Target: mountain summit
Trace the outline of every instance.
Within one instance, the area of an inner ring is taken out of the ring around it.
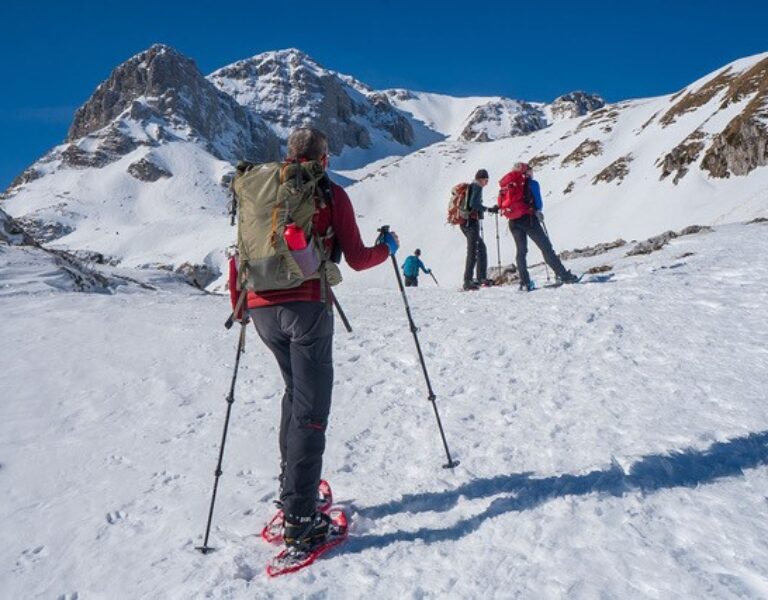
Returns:
[[[93,95],[76,113],[66,141],[73,142],[94,134],[109,126],[124,130],[119,121],[131,121],[156,141],[161,137],[180,137],[203,143],[207,150],[220,159],[232,161],[247,157],[256,160],[265,160],[276,157],[277,141],[261,120],[246,111],[229,97],[218,90],[202,75],[193,61],[166,45],[157,44],[119,65],[105,82],[99,85]]]
[[[263,118],[281,139],[286,139],[291,130],[301,126],[312,125],[327,133],[331,154],[339,155],[347,148],[369,149],[378,142],[391,142],[407,148],[414,144],[414,130],[408,119],[390,104],[386,94],[378,93],[355,79],[327,69],[301,51],[292,49],[263,53],[222,68],[210,74],[209,80],[253,113]]]

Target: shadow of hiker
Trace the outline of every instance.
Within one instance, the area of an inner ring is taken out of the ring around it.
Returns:
[[[423,528],[413,531],[400,531],[376,535],[366,535],[350,538],[340,552],[344,554],[379,548],[398,542],[422,541],[426,543],[456,540],[477,530],[486,520],[505,513],[531,509],[553,499],[570,495],[603,494],[619,496],[635,492],[651,493],[661,489],[680,487],[695,487],[722,478],[742,475],[744,470],[768,463],[768,430],[723,442],[715,443],[705,450],[690,449],[665,455],[648,455],[635,462],[627,473],[614,461],[610,468],[579,475],[567,474],[537,479],[530,473],[503,475],[471,481],[453,490],[406,495],[399,500],[356,510],[360,516],[373,519],[395,514],[433,511],[445,512],[456,506],[460,498],[473,499],[503,494],[511,494],[496,499],[482,512],[445,528]]]

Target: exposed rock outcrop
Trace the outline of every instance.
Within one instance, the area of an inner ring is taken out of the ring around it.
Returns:
[[[727,87],[734,78],[730,66],[722,71],[716,76],[697,89],[688,92],[673,105],[660,119],[661,126],[667,126],[673,123],[682,115],[695,110],[700,107],[708,103],[718,93]],[[680,92],[670,99],[673,101],[679,98],[681,93]]]
[[[570,250],[567,250],[560,253],[560,258],[563,260],[569,260],[578,258],[591,257],[605,253],[613,249],[624,246],[627,242],[622,239],[618,239],[608,243],[602,243],[592,246]]]
[[[524,135],[543,128],[547,126],[546,117],[541,109],[530,104],[502,98],[496,101],[489,102],[476,108],[469,116],[466,125],[458,138],[469,141],[485,142],[512,136]]]
[[[535,170],[546,165],[552,161],[556,158],[560,156],[559,154],[545,154],[541,155],[538,155],[528,161],[528,165]]]
[[[722,132],[714,136],[712,144],[705,154],[700,167],[709,172],[713,178],[727,178],[732,174],[738,176],[746,175],[757,167],[768,165],[768,128],[762,120],[756,115],[751,115],[742,113],[730,122]]]
[[[582,143],[561,161],[561,166],[565,167],[572,166],[580,166],[588,157],[600,155],[602,152],[602,142],[595,140],[585,139]]]
[[[577,118],[604,107],[605,103],[604,99],[600,96],[596,94],[591,94],[581,91],[575,91],[568,94],[558,97],[550,106],[553,118],[557,120],[568,118]]]
[[[633,158],[632,154],[627,154],[613,162],[599,173],[592,179],[592,184],[594,185],[600,182],[609,183],[615,180],[620,184],[629,173],[629,163],[632,162]]]
[[[128,173],[137,179],[147,182],[155,182],[162,178],[168,178],[172,177],[172,173],[151,161],[148,157],[144,157],[141,159],[131,164],[127,169]]]
[[[673,173],[676,173],[673,182],[676,185],[687,173],[690,165],[698,159],[705,146],[705,142],[703,140],[706,136],[702,131],[697,129],[661,159],[661,164],[662,172],[660,178],[661,181]]]
[[[186,262],[175,269],[175,272],[181,275],[192,285],[201,289],[204,289],[219,277],[219,273],[215,271],[205,264],[194,264]]]
[[[712,231],[711,227],[707,226],[691,225],[677,232],[671,230],[638,243],[629,251],[626,254],[626,256],[632,256],[649,254],[662,248],[670,242],[671,240],[682,236]]]

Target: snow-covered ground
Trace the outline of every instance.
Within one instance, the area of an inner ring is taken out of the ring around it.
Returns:
[[[178,288],[157,293],[125,285],[112,295],[0,288],[0,524],[0,598],[289,598],[766,598],[768,591],[768,285],[765,224],[739,225],[679,238],[649,256],[625,257],[626,248],[567,264],[576,271],[607,264],[613,267],[590,283],[523,294],[508,286],[462,294],[425,280],[409,296],[451,450],[462,464],[453,471],[442,470],[443,452],[390,264],[377,267],[392,283],[386,288],[344,284],[338,293],[355,330],[351,336],[338,327],[335,344],[336,384],[324,473],[353,517],[352,537],[346,544],[300,574],[269,580],[262,569],[274,550],[258,538],[277,487],[277,416],[282,387],[274,361],[251,331],[236,393],[211,541],[218,551],[205,557],[194,550],[204,531],[237,336],[221,326],[229,308],[226,298]]]

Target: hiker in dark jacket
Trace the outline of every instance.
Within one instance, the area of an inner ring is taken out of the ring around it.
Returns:
[[[427,274],[431,274],[431,269],[427,269],[424,264],[420,259],[421,251],[420,249],[416,249],[413,255],[407,257],[402,266],[405,284],[406,287],[418,287],[418,276],[420,270]]]
[[[284,516],[284,541],[289,548],[308,549],[327,538],[330,518],[316,510],[316,502],[321,473],[333,384],[332,352],[334,325],[333,314],[322,300],[320,279],[310,279],[295,288],[275,291],[247,292],[247,306],[259,336],[275,357],[285,383],[285,392],[282,399],[279,439],[281,462],[281,486],[280,501]],[[386,234],[377,245],[368,248],[362,241],[351,202],[343,188],[329,181],[332,202],[319,202],[314,219],[315,233],[333,234],[326,243],[330,256],[335,246],[340,249],[348,265],[355,270],[365,270],[380,264],[396,253],[399,243],[395,233]],[[321,131],[309,128],[299,128],[289,136],[287,162],[317,160],[327,169],[329,160],[327,138]],[[230,289],[236,288],[230,276]]]
[[[543,203],[538,182],[533,177],[533,170],[527,163],[516,163],[511,171],[500,180],[499,206],[490,210],[494,212],[500,212],[509,219],[509,228],[514,238],[517,250],[516,261],[520,279],[520,290],[529,291],[535,288],[527,268],[527,241],[529,237],[539,247],[545,261],[553,270],[560,283],[576,283],[580,278],[567,270],[555,252],[543,226]]]
[[[474,181],[469,185],[467,193],[467,207],[470,215],[460,226],[462,232],[465,236],[467,241],[467,251],[465,265],[463,290],[475,290],[481,285],[488,286],[494,283],[487,278],[487,250],[481,235],[481,224],[486,208],[483,204],[482,195],[482,188],[488,184],[489,176],[485,169],[479,169],[476,174]],[[476,279],[472,278],[476,268]]]

